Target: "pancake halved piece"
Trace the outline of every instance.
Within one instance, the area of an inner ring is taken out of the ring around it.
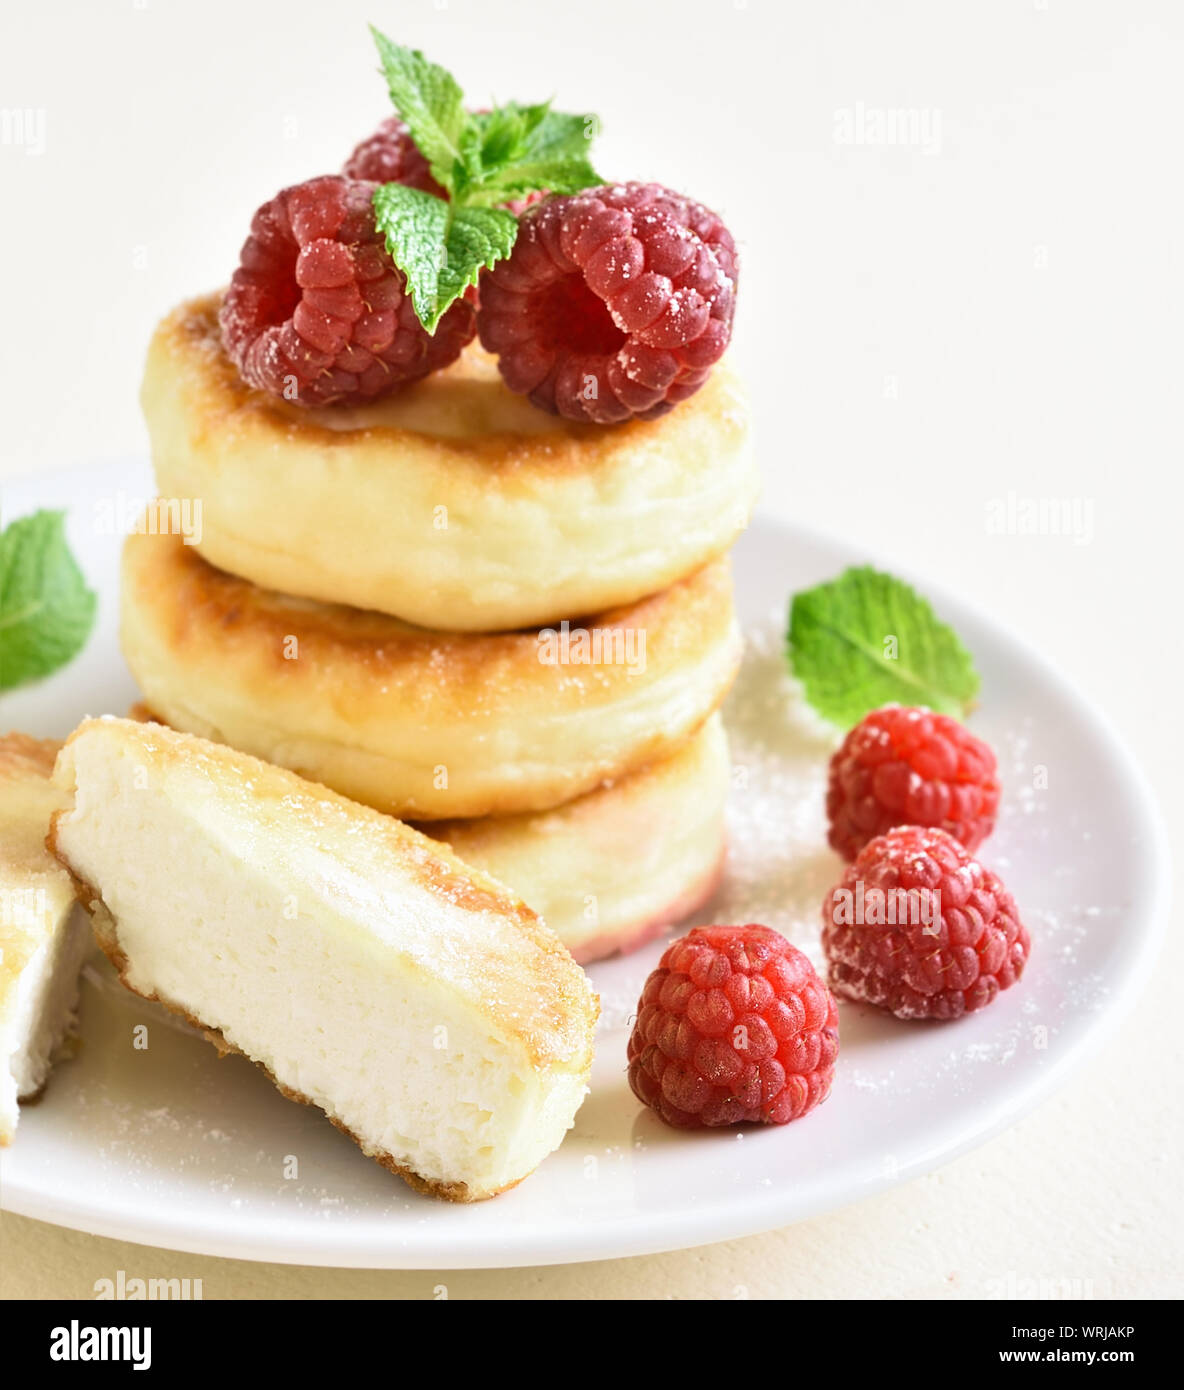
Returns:
[[[536,911],[581,964],[632,951],[701,907],[713,894],[722,875],[726,846],[725,821],[731,762],[721,716],[718,711],[671,756],[549,811],[419,823],[419,830],[450,845],[467,863],[501,881]],[[141,703],[128,712],[132,719],[160,723],[161,719]]]
[[[223,350],[217,319],[220,295],[184,303],[163,321],[151,342],[141,396],[160,495],[203,502],[198,546],[209,562],[276,591],[393,614],[425,628],[487,632],[541,625],[627,603],[665,588],[726,551],[747,523],[759,487],[744,394],[725,360],[697,392],[660,419],[603,426],[576,423],[541,411],[503,385],[494,358],[473,342],[453,365],[368,407],[302,408],[247,388]]]
[[[547,630],[491,634],[428,632],[386,615],[276,594],[212,567],[177,534],[129,535],[124,548],[121,591],[121,645],[149,709],[172,727],[228,744],[298,772],[377,809],[415,821],[547,810],[672,754],[724,699],[742,653],[726,558],[637,603]]]
[[[551,811],[424,824],[425,833],[445,841],[466,861],[506,883],[536,910],[582,964],[633,950],[706,903],[719,883],[725,853],[725,816],[730,777],[728,749],[721,716],[717,713],[672,756]]]
[[[70,801],[53,819],[50,846],[77,879],[101,945],[130,989],[197,1023],[220,1048],[240,1051],[268,1072],[284,1095],[318,1106],[367,1153],[421,1191],[461,1202],[489,1197],[519,1181],[559,1144],[586,1092],[598,1006],[586,978],[556,937],[507,889],[411,828],[256,759],[158,725],[105,718],[83,722],[63,747],[54,777]]]
[[[34,1099],[45,1085],[54,1056],[73,1023],[78,994],[78,973],[91,941],[88,919],[77,903],[70,877],[45,846],[51,816],[65,801],[50,779],[59,744],[14,733],[0,738],[0,1146],[11,1143],[18,1120],[18,1101]]]

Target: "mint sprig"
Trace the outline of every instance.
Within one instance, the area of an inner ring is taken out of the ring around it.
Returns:
[[[395,44],[374,27],[370,25],[393,104],[408,127],[419,150],[428,161],[434,178],[445,187],[450,187],[457,163],[461,161],[461,145],[466,119],[461,88],[446,70],[429,62],[422,53]]]
[[[476,284],[481,269],[508,255],[516,238],[517,220],[506,210],[476,206],[454,206],[426,192],[391,182],[376,190],[374,202],[377,224],[385,236],[393,258],[406,277],[416,315],[431,334],[443,313],[469,286]]]
[[[855,725],[871,710],[891,702],[925,706],[959,717],[969,713],[980,685],[972,657],[951,628],[937,617],[929,603],[902,580],[869,567],[848,568],[836,579],[796,594],[791,603],[788,637],[788,658],[810,704],[825,718],[844,728]]]
[[[565,195],[602,182],[588,157],[589,146],[598,131],[597,118],[553,111],[548,103],[524,108],[511,103],[488,112],[473,113],[470,118],[477,137],[474,160],[466,167],[462,196],[469,202],[503,202],[508,194],[545,190]]]
[[[428,61],[421,52],[401,47],[371,26],[392,102],[447,196],[446,200],[393,182],[382,186],[374,194],[375,215],[392,259],[407,278],[416,315],[431,334],[451,304],[478,280],[481,271],[511,254],[517,233],[517,218],[500,204],[538,190],[566,194],[603,182],[588,158],[590,143],[599,129],[596,117],[553,112],[549,102],[526,106],[511,102],[483,112],[467,112],[462,90],[448,71]]]
[[[83,647],[93,624],[97,601],[94,593],[87,585],[65,539],[63,511],[42,510],[12,522],[0,534],[0,691],[45,677],[72,659]]]

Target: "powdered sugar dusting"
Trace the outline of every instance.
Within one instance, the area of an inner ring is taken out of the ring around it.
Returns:
[[[628,1028],[647,977],[670,938],[700,924],[757,922],[780,931],[822,969],[820,910],[825,895],[842,872],[842,862],[826,843],[825,790],[828,761],[841,735],[814,714],[788,670],[784,648],[784,614],[779,608],[745,635],[745,654],[739,677],[723,709],[732,760],[732,787],[728,805],[726,866],[720,889],[701,911],[677,925],[666,938],[640,953],[592,967],[592,979],[601,997],[601,1047],[616,1046],[606,1035]]]
[[[826,844],[825,799],[827,764],[841,735],[818,718],[804,701],[799,684],[789,675],[784,651],[783,616],[779,610],[761,627],[748,634],[745,661],[725,711],[733,762],[733,785],[728,814],[729,857],[722,889],[711,907],[714,919],[738,923],[758,921],[781,932],[821,966],[820,904],[842,870],[841,860]]]

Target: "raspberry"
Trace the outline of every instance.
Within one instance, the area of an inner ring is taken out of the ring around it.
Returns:
[[[475,333],[475,314],[470,303],[460,300],[442,318],[434,336],[429,335],[415,315],[404,278],[388,255],[371,206],[374,183],[327,175],[284,190],[257,211],[219,315],[225,349],[248,385],[309,406],[366,401],[389,393],[452,362]]]
[[[406,124],[396,116],[384,120],[373,134],[356,146],[343,168],[343,174],[349,178],[380,183],[395,182],[444,198],[448,195],[431,174],[428,162],[414,142]]]
[[[516,198],[512,199],[501,205],[517,217],[521,217],[526,210],[540,202],[549,195],[541,189],[523,194]]]
[[[881,1007],[904,1019],[952,1019],[981,1008],[1019,979],[1030,951],[1030,939],[1012,899],[997,876],[974,859],[956,839],[939,828],[900,826],[868,843],[823,904],[823,946],[829,962],[829,984],[840,996]]]
[[[628,1049],[630,1084],[636,1096],[669,1124],[679,1127],[720,1126],[748,1122],[783,1124],[803,1116],[828,1097],[839,1043],[836,1002],[805,955],[773,930],[759,925],[698,927],[671,944],[646,982]]]
[[[718,217],[698,204],[654,184],[631,183],[590,189],[572,196],[550,197],[524,212],[512,255],[482,275],[478,326],[483,346],[499,355],[499,368],[508,387],[542,408],[575,420],[610,423],[636,416],[654,419],[698,390],[729,343],[738,265],[733,239]]]
[[[872,838],[902,824],[942,828],[973,852],[994,829],[1000,794],[995,758],[990,748],[955,720],[925,709],[888,705],[867,715],[849,734],[831,759],[827,797],[830,846],[851,861]]]

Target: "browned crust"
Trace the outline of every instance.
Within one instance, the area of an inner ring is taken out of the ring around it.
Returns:
[[[114,930],[114,919],[97,889],[78,875],[57,848],[57,826],[63,810],[52,814],[47,843],[69,873],[78,897],[90,916],[97,943],[115,970],[124,987],[141,998],[158,1004],[196,1029],[215,1047],[220,1056],[235,1054],[243,1056],[267,1076],[286,1099],[320,1109],[310,1098],[280,1083],[268,1067],[226,1040],[223,1034],[175,1003],[156,994],[139,991],[128,981],[129,962]],[[401,1165],[388,1153],[367,1153],[358,1136],[341,1121],[321,1110],[333,1125],[357,1144],[361,1151],[422,1194],[453,1202],[463,1203],[485,1200],[517,1185],[521,1178],[495,1192],[477,1195],[470,1193],[467,1183],[435,1181]],[[102,908],[102,915],[95,913],[96,904]]]
[[[236,431],[265,445],[299,431],[301,437],[318,446],[341,449],[360,437],[377,438],[393,449],[404,439],[421,437],[417,431],[386,424],[371,424],[351,430],[323,426],[310,412],[248,387],[224,351],[218,317],[223,293],[219,291],[182,303],[160,323],[152,351],[164,351],[179,367],[204,421],[232,421]],[[669,427],[665,417],[648,421],[633,418],[607,429],[602,425],[580,423],[555,415],[540,432],[536,407],[523,405],[532,425],[529,432],[483,430],[464,437],[434,437],[435,446],[455,460],[475,463],[489,473],[528,471],[542,476],[588,469],[590,462],[633,452],[644,437]],[[471,383],[477,393],[490,389],[513,399],[513,395],[498,379],[485,386],[481,380],[493,358],[474,340],[452,365],[408,387],[404,394],[447,391],[456,394],[458,384]],[[715,372],[701,390],[695,408],[711,411],[714,392],[722,388]]]
[[[534,698],[567,707],[608,703],[666,671],[692,662],[727,636],[733,620],[731,571],[727,558],[713,560],[678,582],[636,602],[573,619],[571,629],[636,631],[646,636],[646,673],[638,676],[622,664],[548,666],[539,660],[540,628],[490,633],[440,631],[416,627],[384,613],[310,600],[295,600],[213,566],[176,534],[133,534],[126,539],[123,565],[124,599],[145,617],[174,661],[190,660],[215,648],[225,662],[249,661],[269,678],[321,692],[326,671],[342,677],[330,692],[343,709],[349,708],[351,685],[363,707],[376,686],[398,694],[401,717],[429,716],[441,705],[478,712]],[[300,660],[286,658],[286,643],[298,638]]]
[[[57,753],[61,746],[59,741],[51,739],[41,739],[19,732],[14,731],[0,737],[0,781],[37,777],[47,780],[52,772]]]
[[[148,706],[173,725],[286,764],[308,779],[326,783],[380,811],[417,822],[547,810],[671,755],[723,701],[742,655],[728,559],[714,561],[656,594],[573,622],[573,629],[642,633],[645,659],[641,670],[626,661],[550,664],[540,660],[539,628],[497,633],[442,632],[416,628],[386,614],[283,596],[212,566],[178,535],[134,534],[124,544],[122,598],[122,648]],[[660,719],[619,739],[596,738],[590,721],[651,691],[670,690],[684,676],[695,699],[679,701],[678,723]],[[504,729],[522,745],[537,719],[548,730],[546,747],[523,779],[506,776],[496,767],[498,740],[478,738]],[[440,744],[449,729],[459,730],[460,745],[451,746],[463,770],[445,792],[433,787],[429,763],[451,763]],[[438,755],[429,757],[413,732],[422,728]],[[461,748],[474,750],[475,763],[465,763]],[[563,720],[578,718],[565,735]]]

